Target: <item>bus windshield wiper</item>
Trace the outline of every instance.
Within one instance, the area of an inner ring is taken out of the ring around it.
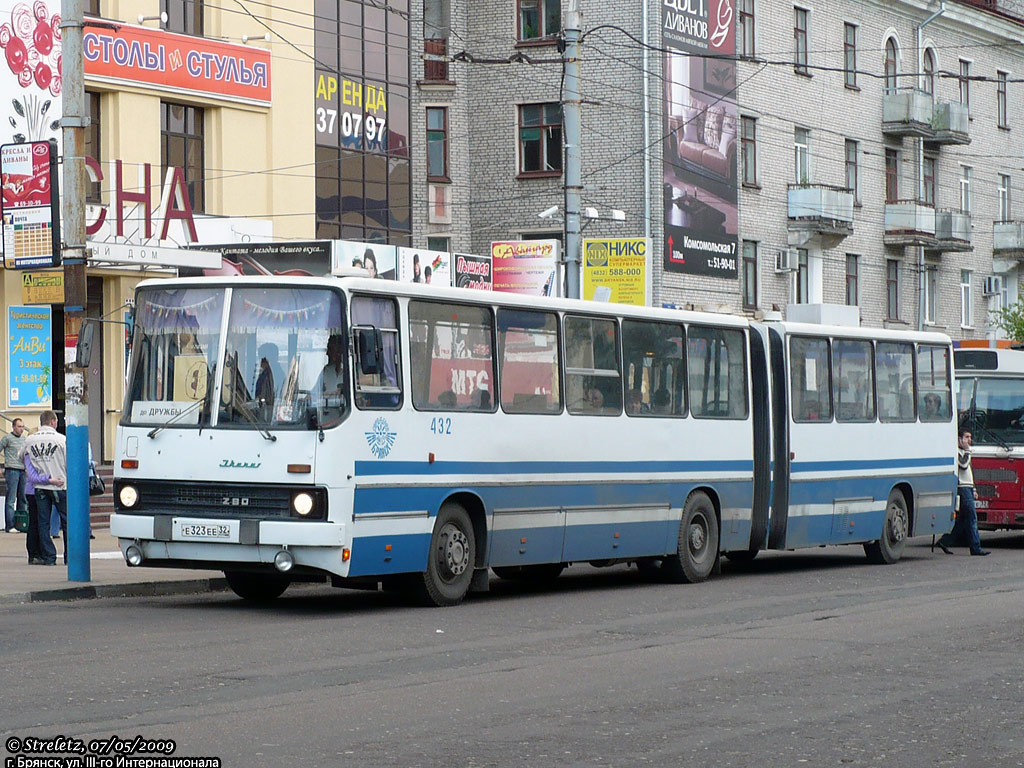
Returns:
[[[256,415],[244,401],[238,400],[233,400],[232,404],[243,417],[256,428],[264,439],[272,442],[277,440],[277,437],[267,430]]]
[[[147,437],[153,438],[163,430],[175,423],[188,414],[192,412],[205,403],[207,399],[203,399],[197,400],[187,407],[180,411],[164,423],[154,428],[147,433]]]

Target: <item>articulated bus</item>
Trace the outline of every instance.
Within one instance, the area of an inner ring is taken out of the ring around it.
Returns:
[[[972,464],[975,483],[978,526],[980,530],[1024,530],[1024,483],[1021,476],[1024,469],[1024,351],[1005,348],[959,348],[954,351],[958,410],[972,432],[974,442]]]
[[[895,563],[910,536],[943,533],[952,528],[956,434],[952,403],[952,346],[946,335],[775,322],[759,323],[731,316],[455,289],[345,276],[317,278],[198,278],[141,282],[138,288],[130,376],[117,439],[112,530],[129,565],[221,570],[241,598],[268,601],[294,581],[328,580],[336,586],[397,590],[425,604],[450,605],[489,585],[489,569],[502,578],[535,581],[554,579],[570,563],[631,563],[654,578],[695,583],[711,576],[720,556],[747,562],[760,551],[859,543],[874,563]]]

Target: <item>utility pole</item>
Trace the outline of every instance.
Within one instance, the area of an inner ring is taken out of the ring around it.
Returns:
[[[581,246],[581,197],[582,191],[581,162],[580,38],[582,23],[578,0],[567,0],[565,6],[564,27],[565,45],[563,53],[564,87],[562,104],[565,150],[565,200],[564,241],[567,288],[566,295],[570,298],[580,298],[581,282],[580,266]]]
[[[65,351],[65,414],[67,450],[68,576],[70,581],[90,581],[88,465],[88,413],[87,372],[75,369],[75,359],[67,359],[67,339],[80,333],[87,302],[85,229],[85,168],[84,151],[86,120],[85,116],[83,34],[83,0],[61,0],[62,17],[63,151],[64,156],[62,209],[64,241],[63,257],[65,297],[64,313]]]

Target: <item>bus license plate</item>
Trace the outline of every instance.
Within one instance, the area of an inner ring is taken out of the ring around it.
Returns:
[[[179,530],[180,538],[193,539],[231,539],[231,529],[229,525],[223,524],[181,524]]]
[[[989,506],[989,501],[980,499],[975,502],[976,508],[981,509],[987,509]]]

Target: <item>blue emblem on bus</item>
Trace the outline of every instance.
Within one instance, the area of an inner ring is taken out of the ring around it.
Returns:
[[[372,432],[364,432],[371,451],[378,459],[387,457],[390,453],[397,436],[397,432],[392,432],[386,419],[382,417],[375,419]]]

